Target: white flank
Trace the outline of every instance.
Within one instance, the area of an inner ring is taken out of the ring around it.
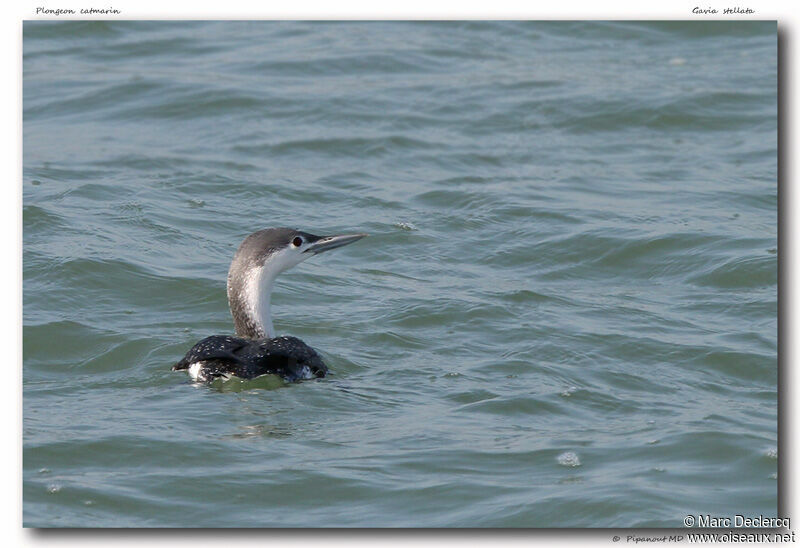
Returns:
[[[192,379],[196,381],[205,379],[200,378],[202,365],[199,361],[191,364],[188,368],[188,373]]]

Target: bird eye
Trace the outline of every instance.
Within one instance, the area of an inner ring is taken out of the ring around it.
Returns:
[[[293,246],[298,247],[299,247],[303,244],[303,240],[302,238],[298,236],[299,237],[295,237],[292,242]]]

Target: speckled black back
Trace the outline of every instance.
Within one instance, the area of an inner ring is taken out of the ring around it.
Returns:
[[[327,372],[327,367],[315,350],[296,337],[282,337],[258,339],[254,340],[230,336],[216,335],[205,338],[192,347],[186,355],[174,366],[173,370],[187,369],[193,363],[202,363],[202,380],[210,381],[222,375],[234,375],[241,378],[248,379],[267,374],[277,374],[289,381],[295,381],[307,377],[307,372],[316,377],[324,377]]]

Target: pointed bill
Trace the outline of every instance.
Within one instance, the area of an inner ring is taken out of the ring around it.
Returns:
[[[359,233],[355,234],[347,234],[322,237],[316,241],[310,242],[307,248],[303,253],[308,253],[317,254],[328,250],[337,248],[354,242],[366,236],[366,233]]]

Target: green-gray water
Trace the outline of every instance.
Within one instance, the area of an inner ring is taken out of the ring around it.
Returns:
[[[23,521],[26,526],[451,526],[534,527],[681,526],[685,514],[776,516],[777,496],[777,42],[775,22],[457,22],[453,23],[115,22],[28,22],[24,24],[23,329]],[[323,353],[333,373],[326,379],[286,386],[197,386],[169,368],[198,338],[233,331],[224,293],[230,257],[245,234],[265,226],[291,226],[317,233],[367,231],[368,239],[314,258],[280,277],[273,298],[276,330],[300,337]]]

